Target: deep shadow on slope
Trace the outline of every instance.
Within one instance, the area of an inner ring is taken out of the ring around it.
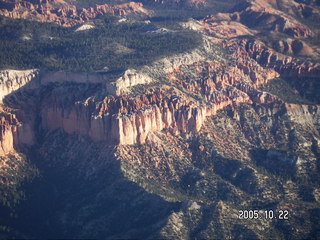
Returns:
[[[314,105],[320,103],[320,78],[311,78],[303,77],[299,78],[293,77],[288,78],[287,76],[283,78],[275,79],[262,86],[261,90],[269,92],[279,97],[286,102],[290,103],[303,104],[309,104]]]
[[[37,238],[145,238],[158,231],[164,223],[170,212],[178,208],[180,204],[167,202],[155,195],[148,193],[143,189],[123,176],[119,162],[113,157],[114,147],[105,145],[101,143],[94,143],[88,139],[77,136],[71,136],[58,131],[47,134],[40,145],[34,147],[29,156],[34,159],[41,173],[41,177],[27,187],[27,200],[21,204],[17,210],[18,216],[13,226],[28,237]]]
[[[65,103],[81,101],[90,96],[101,96],[101,84],[71,83],[54,83],[35,89],[31,86],[38,79],[34,79],[20,89],[11,93],[3,101],[8,106],[18,110],[19,119],[31,123],[35,134],[36,144],[32,147],[23,145],[17,146],[20,151],[25,154],[32,164],[39,170],[40,176],[33,181],[21,187],[26,195],[26,199],[12,209],[16,216],[11,216],[5,219],[12,231],[5,237],[16,238],[56,239],[77,238],[146,238],[152,235],[156,235],[159,230],[165,223],[170,213],[180,208],[180,203],[167,202],[155,194],[151,194],[124,176],[120,162],[114,157],[115,147],[107,144],[94,142],[88,138],[75,135],[69,135],[61,130],[50,132],[42,129],[40,113],[43,99],[55,91],[65,92],[60,99]]]

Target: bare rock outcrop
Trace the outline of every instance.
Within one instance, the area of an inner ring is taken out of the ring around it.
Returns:
[[[134,69],[127,69],[124,74],[114,82],[108,83],[106,84],[106,88],[108,92],[108,93],[116,95],[124,94],[129,92],[131,87],[132,87],[139,84],[148,84],[154,81],[153,80],[150,76],[149,76],[141,72],[139,72]]]
[[[164,5],[171,6],[182,6],[187,7],[198,8],[203,7],[207,5],[207,0],[152,0],[153,2]],[[142,1],[145,2],[147,2],[147,0]]]
[[[247,102],[254,102],[263,103],[276,101],[276,98],[255,88],[278,76],[277,72],[271,69],[265,69],[251,59],[248,53],[242,48],[243,58],[239,58],[234,66],[227,67],[218,59],[214,60],[206,58],[200,50],[196,50],[191,53],[161,60],[142,69],[141,73],[153,73],[155,78],[151,81],[156,84],[158,80],[155,72],[161,70],[159,74],[166,75],[168,83],[163,82],[159,88],[145,86],[145,94],[134,96],[125,95],[125,92],[100,99],[92,97],[79,101],[69,92],[70,97],[56,98],[57,91],[46,97],[41,108],[42,127],[49,130],[62,129],[70,134],[77,134],[89,136],[96,141],[104,141],[114,144],[144,144],[149,134],[166,129],[175,134],[196,132],[200,129],[207,117],[215,114],[219,110],[227,106]],[[114,84],[124,83],[122,90],[126,90],[141,81],[145,84],[151,80],[143,81],[148,77],[141,77],[140,73],[130,70]],[[204,100],[196,100],[191,94],[197,95]]]
[[[237,22],[229,21],[222,21],[221,25],[215,17],[209,17],[200,21],[202,26],[200,30],[213,37],[214,41],[224,48],[226,48],[233,52],[233,55],[242,62],[237,65],[245,69],[248,64],[252,65],[253,63],[247,60],[249,57],[264,68],[268,68],[270,73],[274,70],[285,77],[290,77],[294,76],[299,77],[315,77],[319,76],[320,67],[319,63],[307,60],[299,59],[298,57],[285,55],[286,54],[290,54],[316,56],[316,54],[311,47],[301,40],[287,38],[276,43],[274,47],[278,50],[278,52],[268,46],[261,40],[250,37],[259,32]],[[262,71],[253,71],[252,76],[260,72]],[[239,25],[241,27],[234,28]]]
[[[0,115],[0,121],[1,119],[0,126],[0,156],[3,156],[9,153],[14,151],[14,140],[16,137],[18,122],[14,114],[7,113],[1,110]]]
[[[289,39],[274,41],[273,44],[273,48],[277,51],[281,53],[286,54],[298,56],[315,56],[316,54],[312,47],[305,42],[300,40],[294,39],[290,39],[289,37]]]
[[[256,0],[252,1],[247,1],[238,5],[232,13],[221,13],[211,16],[203,20],[208,21],[216,20],[235,21],[240,22],[248,27],[253,28],[259,30],[263,30],[279,32],[284,33],[290,36],[304,38],[313,36],[314,32],[307,26],[298,21],[297,19],[290,15],[290,13],[295,14],[293,13],[300,14],[302,18],[303,15],[310,6],[307,6],[301,3],[299,4],[292,0],[282,1],[273,1]],[[317,12],[316,8],[309,11]]]
[[[256,60],[260,65],[268,67],[273,68],[283,76],[292,77],[292,76],[309,77],[318,77],[320,73],[320,64],[311,62],[306,60],[302,60],[292,57],[280,54],[267,47],[261,42],[254,40],[244,40],[241,44],[245,44],[245,48],[252,58]]]
[[[74,133],[86,135],[97,141],[105,141],[115,144],[127,144],[144,143],[148,133],[152,131],[159,131],[165,128],[175,131],[180,131],[187,132],[199,130],[200,127],[206,116],[206,109],[202,108],[191,102],[183,101],[180,97],[176,96],[168,97],[159,89],[151,93],[131,99],[127,97],[105,97],[102,101],[96,102],[92,99],[87,99],[85,105],[80,103],[70,109],[58,102],[51,104],[52,98],[48,98],[49,107],[42,109],[43,127],[51,130],[61,128],[70,134]]]
[[[11,109],[6,107],[0,106],[0,156],[3,156],[15,152],[15,148],[20,145],[30,145],[34,144],[34,133],[32,128],[29,123],[24,123],[17,117],[17,113]]]
[[[131,2],[119,4],[102,4],[87,8],[79,8],[74,5],[70,5],[63,1],[56,0],[46,1],[36,1],[26,0],[22,1],[2,0],[0,3],[0,14],[12,18],[22,18],[32,20],[37,20],[43,22],[52,22],[68,27],[83,23],[102,15],[109,13],[116,15],[129,15],[148,16],[152,12],[144,8],[142,3],[136,2]]]
[[[5,96],[21,88],[26,85],[30,85],[32,80],[36,78],[39,74],[39,70],[37,69],[31,69],[27,70],[4,70],[0,71],[0,101],[2,101]]]
[[[127,70],[123,75],[114,81],[110,81],[108,74],[98,73],[40,72],[37,78],[38,87],[42,88],[54,82],[55,89],[49,88],[41,99],[38,107],[41,121],[41,129],[50,130],[62,129],[69,134],[77,134],[87,136],[96,141],[103,141],[112,144],[141,144],[145,143],[149,135],[157,131],[168,130],[174,134],[198,132],[208,116],[215,115],[219,109],[244,103],[263,103],[282,102],[279,98],[266,92],[260,91],[259,87],[280,76],[287,76],[310,77],[319,76],[320,64],[291,57],[275,51],[259,40],[254,40],[247,35],[254,35],[257,30],[252,29],[238,21],[236,25],[230,24],[235,21],[218,21],[210,17],[200,21],[189,22],[185,25],[203,33],[202,45],[191,51],[160,59],[140,68]],[[80,92],[81,86],[85,84],[84,91],[88,91],[88,86],[99,86],[97,91],[87,95]],[[30,142],[32,134],[26,133],[20,134],[19,141],[24,142]],[[21,125],[31,126],[30,120]],[[140,84],[138,94],[133,90]],[[70,90],[67,86],[78,86]]]

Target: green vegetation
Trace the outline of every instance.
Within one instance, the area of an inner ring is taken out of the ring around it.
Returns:
[[[1,175],[0,180],[0,208],[12,208],[21,201],[24,197],[24,192],[20,188],[22,183],[30,181],[38,174],[37,169],[27,163],[24,156],[7,155],[5,161],[5,157],[0,157],[0,162],[9,161],[8,165],[3,166],[0,170]],[[18,170],[14,169],[15,164],[17,164],[19,169]]]
[[[304,104],[313,104],[313,102],[301,95],[294,87],[294,86],[290,80],[286,80],[278,78],[271,81],[265,85],[261,87],[261,90],[272,93],[273,94],[279,97],[284,101],[289,103]]]
[[[150,63],[160,57],[182,52],[195,48],[201,42],[201,37],[193,31],[186,30],[182,30],[164,34],[156,34],[148,33],[147,26],[153,25],[141,22],[119,23],[116,17],[105,16],[94,21],[95,29],[84,31],[75,32],[77,27],[69,28],[60,27],[54,24],[34,22],[23,20],[14,20],[3,17],[0,17],[0,68],[27,68],[42,67],[52,70],[86,71],[91,72],[98,71],[106,67],[111,71],[117,71]],[[126,50],[121,52],[121,48]],[[120,47],[120,51],[116,50]]]
[[[308,77],[293,77],[289,78],[284,78],[285,81],[296,89],[300,96],[313,104],[319,104],[320,102],[320,81],[319,77],[314,78]]]
[[[294,154],[287,151],[283,151],[276,149],[253,149],[251,152],[253,161],[256,165],[256,169],[262,172],[270,177],[273,175],[285,180],[291,179],[296,173],[296,164],[297,158]]]
[[[174,1],[173,0],[171,5],[169,1],[164,4],[159,4],[159,2],[153,1],[145,1],[145,7],[152,9],[156,12],[156,16],[153,17],[152,20],[157,21],[169,20],[174,21],[186,21],[190,18],[201,19],[209,15],[214,14],[220,12],[228,12],[238,4],[244,1],[242,0],[223,0],[225,1],[217,0],[206,1],[205,6],[198,5],[198,8],[188,5],[187,1],[183,1],[179,4]]]
[[[16,210],[19,205],[22,201],[26,199],[26,192],[24,188],[26,184],[31,182],[37,177],[39,173],[37,169],[27,161],[23,155],[18,156],[9,154],[5,156],[0,157],[1,168],[0,169],[0,235],[0,239],[9,239],[9,233],[11,237],[17,233],[11,227],[11,223],[13,219],[17,218],[17,214]]]

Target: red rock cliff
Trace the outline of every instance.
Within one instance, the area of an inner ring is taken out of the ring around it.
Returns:
[[[68,27],[83,23],[102,15],[109,13],[116,15],[126,15],[130,14],[142,16],[146,16],[151,14],[151,12],[143,8],[143,4],[141,3],[132,2],[120,4],[102,4],[87,8],[78,8],[77,6],[68,4],[63,1],[56,0],[46,1],[16,1],[2,0],[0,3],[0,14],[12,18],[22,18],[32,20],[37,20],[43,22],[53,22]]]

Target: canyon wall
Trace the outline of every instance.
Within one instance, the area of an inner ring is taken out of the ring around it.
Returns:
[[[32,89],[32,91],[22,105],[23,111],[29,114],[16,114],[17,124],[8,120],[3,120],[3,137],[8,138],[8,142],[3,145],[3,153],[16,144],[9,139],[16,138],[19,143],[26,144],[32,144],[34,140],[34,134],[32,129],[36,127],[51,131],[61,129],[70,134],[77,134],[89,137],[96,141],[103,141],[112,144],[143,144],[150,133],[167,130],[174,134],[198,132],[208,116],[212,116],[227,106],[233,106],[245,103],[267,104],[275,102],[283,102],[277,96],[261,91],[259,87],[278,77],[318,77],[320,73],[320,64],[285,55],[270,48],[263,41],[251,38],[257,33],[257,29],[251,29],[248,23],[229,14],[221,14],[214,16],[210,16],[200,21],[190,21],[183,25],[201,33],[203,37],[202,45],[191,51],[162,58],[138,69],[128,69],[120,76],[116,76],[109,73],[75,73],[62,71],[52,72],[33,70],[20,71],[8,70],[0,72],[1,99],[19,89]],[[235,13],[245,14],[249,11],[262,9],[262,1],[252,1],[252,5],[243,8]],[[266,13],[259,13],[258,19],[269,19],[271,10],[267,8]],[[15,94],[11,94],[8,102],[15,108]],[[306,33],[298,35],[306,37],[309,33],[307,28],[301,28]],[[279,14],[278,10],[274,10],[271,14]],[[37,123],[34,116],[40,118]],[[299,111],[304,113],[304,106]],[[265,6],[270,8],[270,2]],[[230,23],[236,23],[236,27]]]
[[[64,98],[60,99],[50,94],[43,104],[41,115],[43,128],[51,130],[63,129],[70,134],[78,134],[88,136],[97,141],[105,141],[111,144],[142,144],[146,141],[148,134],[166,129],[175,134],[186,133],[186,134],[199,131],[207,117],[215,114],[219,110],[229,105],[235,105],[243,103],[261,103],[282,102],[279,98],[266,92],[258,90],[260,86],[279,76],[280,69],[267,66],[260,61],[249,51],[246,42],[236,46],[239,42],[230,41],[228,47],[233,53],[234,64],[226,65],[217,58],[213,59],[206,58],[195,50],[188,60],[182,57],[173,60],[165,59],[157,62],[137,72],[128,71],[112,86],[118,86],[112,92],[114,96],[109,96],[101,98],[91,97],[79,101],[67,102]],[[293,66],[296,76],[304,76],[304,71],[298,70],[304,68],[304,63],[290,66],[291,62],[284,62],[283,67]],[[145,93],[136,95],[130,90],[133,85],[141,83]],[[166,76],[166,80],[160,84],[157,78],[157,70],[159,75]],[[305,73],[311,77],[316,68],[311,68]],[[142,73],[146,75],[138,75]]]
[[[318,77],[320,74],[320,64],[311,62],[306,60],[302,60],[292,57],[288,56],[278,53],[271,49],[266,47],[263,43],[253,40],[244,40],[240,45],[245,45],[245,48],[251,57],[263,66],[275,69],[278,72],[285,77]]]
[[[60,0],[46,1],[31,1],[26,0],[17,2],[9,0],[0,0],[0,14],[12,18],[20,18],[32,20],[37,20],[43,22],[53,22],[66,27],[74,26],[85,22],[108,13],[115,15],[126,15],[147,16],[152,14],[152,12],[144,8],[142,3],[137,2],[133,2],[114,4],[105,4],[95,5],[94,7],[80,8],[74,5],[70,5],[65,2]]]
[[[16,139],[17,129],[18,122],[15,116],[15,115],[1,111],[0,114],[0,156],[3,156],[13,151],[14,149],[14,139]]]
[[[236,105],[242,103],[268,103],[281,100],[271,94],[258,90],[258,87],[279,76],[279,73],[272,68],[265,68],[262,63],[252,57],[252,53],[248,50],[246,42],[240,44],[241,48],[234,48],[239,43],[230,41],[228,47],[233,53],[234,65],[225,65],[214,50],[211,45],[204,41],[205,47],[195,50],[190,53],[182,54],[160,60],[142,68],[138,71],[134,70],[128,70],[114,82],[110,82],[107,74],[86,74],[61,72],[38,72],[34,85],[38,84],[38,88],[44,88],[51,83],[58,83],[61,87],[47,93],[39,104],[41,123],[41,128],[48,130],[62,129],[69,134],[77,134],[89,137],[96,141],[103,141],[112,144],[142,144],[146,141],[148,134],[166,129],[175,134],[184,133],[188,134],[199,131],[207,117],[215,114],[219,110],[229,105]],[[97,94],[86,96],[80,93],[82,89],[70,90],[62,86],[68,82],[75,86],[82,84],[89,86],[96,84],[102,84]],[[27,127],[16,131],[19,136],[18,140],[25,144],[33,142],[31,128]],[[142,83],[144,90],[144,94],[134,95],[132,87]],[[160,84],[158,76],[166,76],[166,80]],[[35,123],[26,121],[21,125],[30,126]],[[210,52],[214,52],[215,57],[211,58]]]
[[[37,85],[34,81],[37,77],[39,75],[39,71],[36,69],[31,69],[29,70],[6,70],[0,71],[0,101],[2,102],[3,98],[7,95],[25,86],[26,84],[29,87],[34,86],[32,87],[37,87]]]
[[[51,130],[63,128],[67,133],[73,134],[74,133],[88,136],[97,141],[106,141],[113,144],[140,144],[144,143],[149,133],[167,129],[176,134],[181,133],[187,133],[199,131],[207,116],[213,114],[218,110],[230,104],[245,101],[244,96],[230,95],[230,99],[222,100],[211,106],[201,106],[191,102],[185,101],[177,96],[168,97],[159,90],[154,93],[148,94],[144,97],[138,97],[134,99],[105,98],[99,107],[92,114],[95,103],[90,101],[87,106],[80,104],[68,110],[61,108],[61,104],[57,103],[50,107],[42,110],[43,127]]]
[[[3,156],[7,154],[15,152],[15,147],[22,144],[30,146],[34,144],[34,134],[33,127],[27,122],[23,122],[17,117],[17,113],[10,109],[2,106],[0,106],[0,156]]]
[[[177,59],[166,59],[159,61],[148,67],[144,68],[141,72],[152,72],[154,77],[153,82],[157,85],[156,72],[149,71],[154,67],[159,70],[159,74],[167,76],[167,83],[159,87],[145,85],[145,94],[136,96],[122,95],[109,96],[102,99],[91,97],[78,101],[69,102],[64,98],[57,98],[56,93],[47,96],[43,103],[41,115],[43,128],[51,130],[63,129],[70,134],[79,134],[88,136],[97,141],[104,141],[114,144],[143,144],[149,133],[166,129],[175,134],[195,132],[199,131],[207,116],[214,115],[219,110],[229,105],[238,104],[245,102],[253,102],[264,103],[277,100],[274,96],[257,90],[256,87],[276,77],[278,73],[273,70],[264,69],[255,62],[245,62],[239,59],[238,65],[227,67],[217,60],[209,60],[200,53],[196,51],[186,57],[179,55]],[[196,100],[187,94],[199,94],[206,102]],[[205,69],[208,76],[200,77]],[[135,81],[128,81],[128,86]],[[158,65],[166,66],[159,69]],[[225,68],[224,73],[219,70]],[[125,77],[119,80],[124,81]]]

